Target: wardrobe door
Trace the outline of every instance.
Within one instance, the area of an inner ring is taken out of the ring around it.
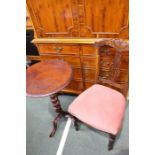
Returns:
[[[27,7],[29,11],[31,17],[37,34],[37,37],[77,37],[79,36],[78,27],[78,17],[76,1],[78,0],[27,0]]]
[[[112,37],[128,38],[128,16],[129,4],[129,0],[80,0],[79,9],[79,18],[80,32],[80,36],[83,37],[108,37]]]

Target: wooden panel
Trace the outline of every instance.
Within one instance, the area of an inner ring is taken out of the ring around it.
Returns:
[[[63,54],[72,54],[76,55],[74,54],[79,54],[79,46],[64,45],[60,44],[38,44],[39,52],[42,53],[48,53]]]
[[[63,59],[72,65],[76,67],[80,67],[81,66],[80,63],[80,58],[75,56],[63,56]]]
[[[82,63],[84,68],[96,68],[96,58],[92,57],[88,57],[84,56],[82,58]]]
[[[95,82],[96,72],[96,70],[94,69],[86,69],[82,68],[84,69],[78,68],[73,68],[74,72],[73,70],[73,78],[77,80],[82,80],[83,79],[82,76],[82,71],[84,75],[83,75],[85,80],[87,81],[91,81]]]
[[[73,79],[78,80],[82,80],[82,69],[80,68],[73,68]]]
[[[90,82],[86,82],[85,85],[86,89],[92,86],[94,83]]]
[[[117,0],[113,1],[109,0],[83,0],[82,5],[84,6],[80,8],[81,12],[81,18],[84,20],[81,20],[80,34],[83,38],[85,36],[94,37],[98,35],[100,37],[103,37],[103,35],[101,36],[99,35],[101,34],[105,34],[107,38],[107,36],[112,34],[113,35],[117,35],[114,37],[118,37],[125,29],[128,29],[128,14],[129,4],[128,0]]]
[[[85,55],[96,55],[97,53],[97,51],[95,47],[94,46],[90,46],[87,45],[83,46],[82,47],[82,54]]]
[[[84,88],[83,83],[82,81],[72,80],[70,83],[65,89],[74,90],[79,91],[83,91]]]
[[[108,37],[113,38],[119,37],[122,38],[128,38],[128,20],[129,0],[117,0],[113,1],[109,0],[80,0],[27,0],[27,5],[38,37],[93,37],[93,38],[97,37],[104,38]]]
[[[76,7],[74,7],[74,4],[71,3],[71,0],[27,0],[27,5],[29,9],[29,11],[32,17],[33,23],[37,32],[37,36],[40,37],[61,37],[74,36],[74,34],[70,32],[72,31],[73,33],[74,25],[74,19],[77,15],[76,14]],[[75,36],[77,35],[76,33]],[[73,14],[74,12],[74,16]]]

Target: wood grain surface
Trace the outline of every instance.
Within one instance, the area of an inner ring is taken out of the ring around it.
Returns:
[[[43,96],[47,96],[58,92],[68,85],[71,79],[72,75],[72,71],[71,67],[68,63],[61,60],[57,60],[57,59],[55,60],[48,60],[40,62],[28,68],[26,72],[26,90],[27,96],[39,97]]]

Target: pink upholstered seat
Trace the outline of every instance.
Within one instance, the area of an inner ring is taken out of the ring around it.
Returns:
[[[119,131],[121,127],[124,114],[125,110],[125,97],[119,92],[110,88],[97,84],[95,84],[89,88],[76,98],[73,102],[69,107],[68,111],[74,116],[76,117],[83,122],[93,127],[102,131],[110,133],[114,135],[116,135]]]

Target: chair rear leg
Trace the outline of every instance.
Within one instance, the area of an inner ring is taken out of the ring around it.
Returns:
[[[109,151],[113,149],[114,143],[115,143],[116,135],[109,134],[109,140],[108,149]]]
[[[73,121],[76,132],[77,131],[80,129],[79,124],[79,120],[75,117],[73,117]]]

